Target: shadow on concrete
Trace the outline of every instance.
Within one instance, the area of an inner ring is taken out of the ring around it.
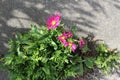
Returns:
[[[114,4],[115,7],[120,10],[120,5]]]
[[[111,3],[116,9],[120,10],[120,0],[111,0]]]

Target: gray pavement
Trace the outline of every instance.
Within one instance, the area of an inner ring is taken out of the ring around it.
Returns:
[[[80,36],[86,36],[89,32],[93,32],[96,36],[97,39],[102,39],[107,43],[110,48],[118,48],[116,49],[120,50],[120,44],[119,46],[120,40],[120,33],[119,35],[120,30],[119,25],[120,27],[120,0],[0,0],[0,54],[7,54],[7,51],[9,47],[7,43],[10,38],[14,38],[15,33],[17,32],[21,32],[28,31],[30,27],[30,24],[37,24],[35,25],[45,24],[45,21],[50,14],[54,14],[56,12],[60,12],[62,15],[62,23],[64,23],[69,27],[65,27],[68,29],[72,27],[72,25],[76,25],[77,29],[77,30],[76,34]],[[110,75],[106,76],[102,76],[97,80],[120,80],[120,74],[115,73],[113,74],[111,73]],[[0,72],[0,80],[7,80],[7,79],[3,73],[5,72],[1,71]],[[96,80],[98,79],[93,79]]]

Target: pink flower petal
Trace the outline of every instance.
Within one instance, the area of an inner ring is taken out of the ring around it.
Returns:
[[[77,48],[76,44],[75,44],[72,42],[68,42],[68,46],[70,46],[72,51],[74,52],[76,49]]]
[[[68,45],[68,44],[66,40],[61,40],[61,42],[66,48]]]
[[[72,32],[68,32],[67,34],[67,38],[71,38],[73,36]]]
[[[61,16],[59,14],[55,14],[57,15],[51,16],[47,19],[46,23],[48,30],[57,28],[59,25],[60,24],[60,20]]]
[[[74,53],[77,47],[76,44],[72,44],[72,50]]]
[[[85,44],[85,42],[82,38],[80,41],[79,39],[79,44],[80,48],[83,48]]]

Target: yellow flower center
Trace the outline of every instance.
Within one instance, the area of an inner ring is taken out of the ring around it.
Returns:
[[[55,25],[56,23],[56,21],[54,19],[52,22],[52,25]]]
[[[72,42],[69,42],[69,46],[72,46]]]
[[[62,38],[63,41],[65,38],[65,36],[60,37]]]

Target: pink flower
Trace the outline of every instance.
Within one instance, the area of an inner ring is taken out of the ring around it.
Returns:
[[[67,36],[65,37],[67,38],[71,38],[73,36],[72,32],[63,31],[63,35]]]
[[[59,39],[61,43],[66,47],[67,47],[66,35],[62,34],[62,35],[57,37],[58,41]]]
[[[69,44],[70,47],[70,43],[67,42],[66,39],[72,37],[74,35],[70,32],[63,31],[62,35],[58,36],[57,39],[60,40],[60,41],[66,48]]]
[[[68,45],[66,40],[62,40],[61,42],[64,46],[65,47],[69,46]]]
[[[80,48],[83,48],[85,44],[85,41],[82,39],[78,41],[79,43]]]
[[[60,37],[59,35],[57,39],[61,41],[66,39],[66,36],[65,35],[61,35]]]
[[[71,38],[73,36],[72,32],[68,32],[67,34],[67,38]]]
[[[76,44],[72,44],[72,50],[74,53],[77,47]]]
[[[72,42],[68,42],[68,46],[70,46],[72,51],[75,52],[76,48],[77,48],[76,44],[75,44]]]
[[[55,14],[57,15],[51,16],[49,17],[46,22],[48,30],[57,28],[59,26],[60,22],[60,18],[61,18],[60,14]]]
[[[67,33],[68,32],[64,31],[63,30],[62,35],[65,35],[67,38]]]

